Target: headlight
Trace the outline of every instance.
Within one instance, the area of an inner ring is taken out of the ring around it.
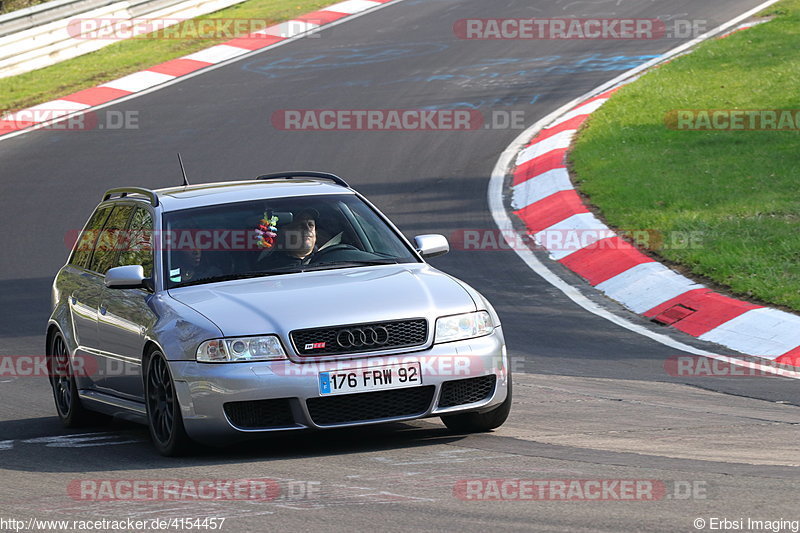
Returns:
[[[268,336],[215,339],[203,342],[197,349],[196,358],[197,362],[206,362],[210,363],[231,362],[269,361],[286,359],[286,355],[278,338],[272,335]]]
[[[436,322],[435,343],[441,343],[478,337],[490,334],[494,328],[491,318],[488,312],[484,311],[477,312],[438,318]]]

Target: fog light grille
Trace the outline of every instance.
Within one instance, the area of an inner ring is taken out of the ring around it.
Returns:
[[[289,399],[272,399],[252,401],[230,402],[224,404],[224,412],[234,426],[245,429],[264,429],[295,426],[295,422],[292,413]]]
[[[444,382],[442,385],[441,395],[438,406],[444,408],[473,403],[485,400],[491,397],[494,393],[496,382],[496,375],[491,375]]]

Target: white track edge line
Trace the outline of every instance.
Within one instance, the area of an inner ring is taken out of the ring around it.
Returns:
[[[656,65],[661,63],[718,34],[776,3],[781,0],[767,0],[767,1],[728,22],[633,69],[603,84],[597,88],[569,102],[551,113],[520,134],[506,149],[501,155],[492,172],[487,193],[490,213],[501,234],[518,256],[525,262],[528,267],[574,302],[587,311],[630,331],[639,334],[666,346],[690,353],[789,378],[800,379],[800,372],[743,360],[706,351],[684,343],[634,323],[599,306],[576,288],[558,276],[536,257],[530,249],[515,246],[506,239],[507,232],[518,235],[506,211],[503,200],[503,187],[510,167],[516,156],[537,133],[566,113],[587,100],[602,93]]]

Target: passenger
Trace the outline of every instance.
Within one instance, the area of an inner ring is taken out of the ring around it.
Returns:
[[[209,253],[205,253],[198,248],[187,250],[180,250],[173,252],[175,260],[170,271],[170,280],[173,282],[186,282],[215,277],[225,274],[221,268],[213,263],[210,259]]]

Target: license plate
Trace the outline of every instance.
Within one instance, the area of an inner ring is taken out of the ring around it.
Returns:
[[[355,369],[346,369],[319,373],[319,387],[320,395],[331,395],[393,389],[422,385],[420,365],[418,362],[398,364],[370,367]]]

